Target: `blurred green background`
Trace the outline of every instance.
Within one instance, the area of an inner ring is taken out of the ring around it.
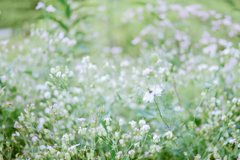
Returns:
[[[0,0],[0,29],[7,28],[11,28],[13,29],[11,35],[15,35],[20,32],[24,31],[25,35],[28,35],[27,30],[29,29],[28,25],[35,21],[38,16],[40,15],[41,11],[34,10],[39,0]],[[239,19],[240,15],[240,0],[165,0],[168,4],[173,3],[177,3],[183,5],[183,6],[193,4],[202,4],[203,8],[203,10],[216,10],[218,13],[227,14],[231,15],[232,17],[233,22],[237,22],[240,21]],[[120,5],[127,5],[125,6],[118,6],[121,8],[128,8],[127,3],[124,3],[124,1],[118,0],[108,0],[98,1],[90,0],[86,2],[91,2],[96,3],[100,5],[101,3],[105,4],[107,3],[111,3],[114,1]],[[146,0],[139,0],[138,2],[155,2],[155,0]],[[194,23],[202,23],[198,21]],[[134,0],[129,0],[135,2],[137,1]],[[48,1],[51,2],[55,0],[53,0]],[[196,26],[199,24],[195,24]]]

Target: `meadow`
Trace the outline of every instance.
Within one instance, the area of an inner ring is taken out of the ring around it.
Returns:
[[[8,39],[0,40],[0,160],[10,159],[21,160],[86,160],[132,160],[136,159],[151,160],[240,160],[240,67],[240,39],[239,2],[234,0],[202,1],[152,0],[147,1],[127,0],[78,1],[72,0],[44,0],[34,5],[34,11],[29,11],[27,16],[33,16],[35,20],[25,24],[21,33]],[[11,25],[18,23],[9,21],[5,20]]]

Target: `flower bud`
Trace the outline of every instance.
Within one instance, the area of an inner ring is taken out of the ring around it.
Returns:
[[[96,125],[96,122],[97,121],[93,120],[91,122],[91,126],[93,129]]]
[[[65,159],[67,160],[71,160],[71,157],[69,153],[65,153]]]
[[[100,115],[101,114],[105,113],[105,110],[103,106],[99,111]]]
[[[60,71],[56,73],[56,77],[61,77],[61,72]]]
[[[158,61],[158,56],[156,54],[152,54],[154,55],[151,55],[151,59],[153,63],[157,63]]]
[[[124,119],[122,118],[120,118],[119,123],[119,124],[121,127],[124,123]]]
[[[173,136],[172,132],[170,131],[169,131],[165,133],[165,136],[168,138],[166,139],[171,139]]]
[[[228,156],[226,154],[223,159],[223,160],[227,160],[228,158]]]
[[[103,145],[103,141],[100,137],[98,140],[99,145]]]

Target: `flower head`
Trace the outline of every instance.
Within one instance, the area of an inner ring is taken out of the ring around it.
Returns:
[[[130,121],[129,123],[131,126],[131,128],[135,128],[136,127],[136,123],[138,123],[134,121]]]
[[[153,103],[154,101],[154,96],[161,96],[162,92],[162,89],[161,88],[157,86],[152,86],[154,87],[151,87],[149,91],[145,92],[143,99],[144,102],[148,102]]]

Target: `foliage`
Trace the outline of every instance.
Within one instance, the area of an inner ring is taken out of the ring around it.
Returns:
[[[240,25],[232,20],[230,15],[224,15],[213,10],[205,11],[197,4],[184,7],[178,4],[168,4],[162,0],[147,2],[121,0],[128,8],[121,7],[117,1],[74,1],[56,0],[39,2],[35,8],[43,13],[38,17],[38,21],[31,25],[30,36],[16,43],[6,40],[1,41],[0,69],[0,120],[1,124],[0,137],[0,159],[148,159],[222,159],[226,160],[239,159],[239,136],[240,106],[238,72],[240,54],[238,40],[239,42]]]

